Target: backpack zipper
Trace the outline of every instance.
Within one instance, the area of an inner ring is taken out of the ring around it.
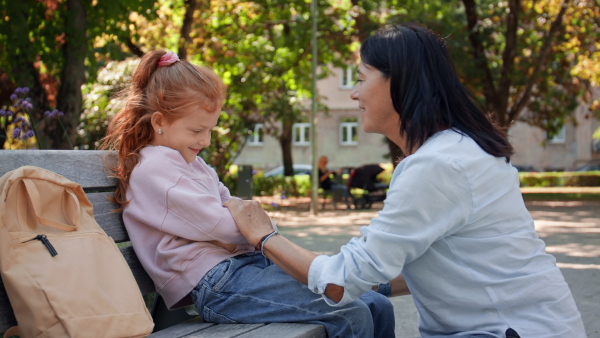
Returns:
[[[38,235],[35,237],[29,240],[22,242],[21,243],[21,244],[35,240],[38,240],[42,242],[46,247],[50,253],[52,257],[56,256],[58,254],[55,249],[47,238],[47,236],[42,234],[43,235]]]

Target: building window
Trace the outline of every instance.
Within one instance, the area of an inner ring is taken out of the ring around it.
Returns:
[[[296,145],[310,145],[310,123],[295,123],[293,126],[292,134],[293,144]]]
[[[352,89],[354,85],[354,80],[355,76],[356,68],[355,66],[348,66],[341,69],[341,77],[340,88],[343,89]]]
[[[556,134],[551,138],[549,138],[549,143],[554,144],[564,144],[566,141],[566,127],[564,124],[562,127],[557,134]]]
[[[248,140],[248,145],[257,146],[263,145],[264,143],[264,125],[261,123],[257,123],[254,127],[253,132],[249,135]]]
[[[340,124],[340,145],[358,145],[358,123],[356,118],[348,118],[346,119],[342,119],[342,122]]]

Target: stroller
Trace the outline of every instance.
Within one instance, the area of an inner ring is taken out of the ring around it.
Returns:
[[[370,164],[351,169],[347,185],[349,192],[354,204],[355,209],[371,208],[372,202],[383,201],[386,197],[386,190],[389,186],[385,183],[378,181],[376,176],[384,170],[382,167],[377,164]],[[364,190],[367,192],[361,196],[356,196],[351,193],[351,188],[359,188]]]

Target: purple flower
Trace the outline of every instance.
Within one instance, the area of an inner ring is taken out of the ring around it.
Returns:
[[[9,110],[6,110],[0,109],[0,116],[12,116],[13,114],[13,112]]]
[[[17,94],[21,94],[22,92],[22,91],[21,87],[19,87],[15,89],[14,93]]]
[[[271,206],[277,208],[275,207],[279,207],[279,206],[276,202],[272,202],[271,205]]]
[[[21,136],[23,140],[31,138],[34,136],[34,131],[31,129],[29,130]]]
[[[252,170],[252,175],[256,175],[257,174],[257,170]]]
[[[28,101],[30,100],[26,100],[21,103],[21,107],[27,110],[31,110],[33,107],[33,105]]]
[[[27,87],[24,87],[21,89],[23,94],[25,94],[29,92],[31,90]]]
[[[16,118],[13,120],[13,123],[17,123],[23,121],[23,118],[20,116]]]
[[[18,127],[14,129],[13,134],[13,139],[15,139],[19,138],[19,137],[21,133],[21,129],[22,128]]]
[[[44,116],[50,118],[61,117],[65,114],[57,109],[52,110],[54,111],[46,111],[44,114]]]
[[[286,193],[281,193],[280,197],[281,199],[285,199],[288,197],[284,194]]]
[[[18,96],[17,94],[11,94],[10,99],[12,101],[13,101],[17,100]]]

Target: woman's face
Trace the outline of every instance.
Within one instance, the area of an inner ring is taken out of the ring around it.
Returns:
[[[390,91],[390,78],[386,79],[378,69],[367,65],[361,62],[358,68],[358,81],[351,93],[350,97],[354,100],[358,101],[364,131],[368,133],[379,133],[384,135],[401,147],[399,131],[399,116],[396,112],[393,106]]]

